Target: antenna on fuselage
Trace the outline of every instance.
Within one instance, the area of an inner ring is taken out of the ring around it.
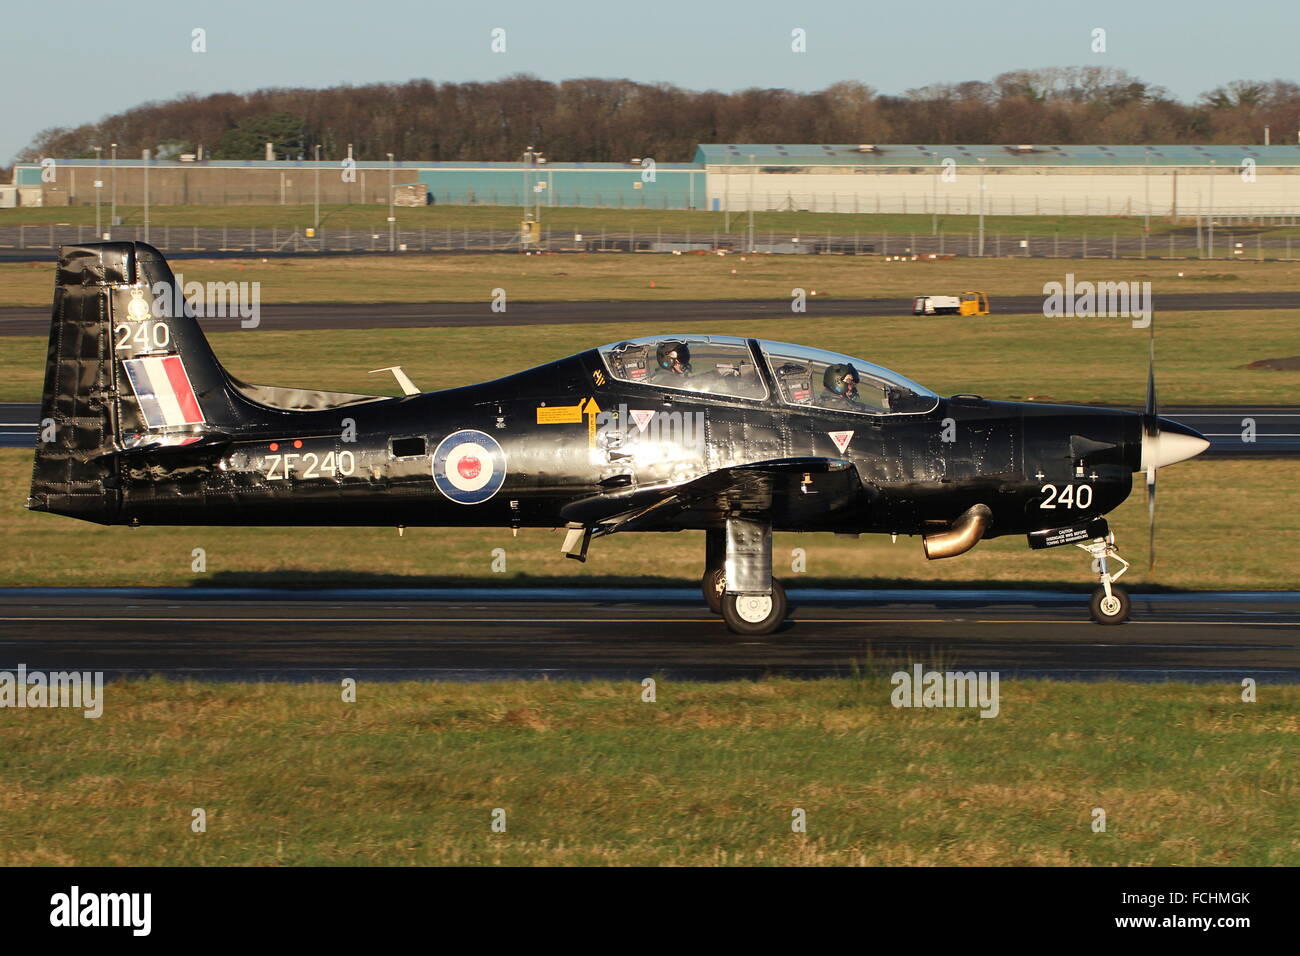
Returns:
[[[404,395],[416,395],[420,394],[420,390],[416,387],[400,366],[395,366],[372,370],[367,374],[374,374],[380,372],[391,371],[399,384],[403,391]]]

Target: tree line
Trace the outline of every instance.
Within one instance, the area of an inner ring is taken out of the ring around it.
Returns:
[[[396,84],[344,85],[322,89],[270,88],[244,94],[183,95],[167,101],[146,103],[92,123],[40,132],[18,159],[94,157],[93,146],[118,142],[118,156],[137,158],[145,148],[161,159],[203,148],[208,158],[261,159],[271,141],[279,158],[308,158],[341,159],[350,144],[357,160],[384,160],[388,153],[410,159],[512,161],[532,144],[553,161],[617,162],[648,155],[663,163],[691,161],[697,143],[1141,144],[1146,143],[1260,143],[1265,125],[1273,127],[1273,143],[1294,143],[1300,108],[1300,85],[1286,80],[1230,82],[1186,103],[1122,70],[1095,66],[1009,71],[990,80],[933,85],[886,96],[853,79],[813,92],[752,88],[731,92],[686,90],[670,84],[591,78],[551,82],[519,74],[493,82],[443,83],[422,79]]]

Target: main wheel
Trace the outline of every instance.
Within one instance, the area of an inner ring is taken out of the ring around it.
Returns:
[[[701,581],[701,589],[705,600],[711,612],[715,614],[721,614],[721,600],[725,589],[724,568],[719,567],[705,573]]]
[[[773,579],[771,595],[742,595],[723,593],[721,597],[721,612],[728,627],[733,633],[753,636],[773,633],[784,620],[788,609],[786,594],[780,583]]]
[[[1111,584],[1111,595],[1107,596],[1105,589],[1100,587],[1093,593],[1090,605],[1090,616],[1095,623],[1108,625],[1121,624],[1129,619],[1131,603],[1128,593],[1122,586]]]

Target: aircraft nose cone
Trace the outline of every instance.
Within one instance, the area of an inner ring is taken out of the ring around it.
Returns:
[[[1179,422],[1162,417],[1158,419],[1160,431],[1155,437],[1143,435],[1142,442],[1141,471],[1152,467],[1159,468],[1192,458],[1206,450],[1210,444],[1199,432]]]

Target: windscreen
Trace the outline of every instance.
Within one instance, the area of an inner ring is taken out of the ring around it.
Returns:
[[[938,405],[938,396],[930,390],[891,371],[863,360],[819,349],[783,343],[761,341],[760,345],[777,386],[780,397],[788,404],[873,414],[918,414],[933,410]]]

